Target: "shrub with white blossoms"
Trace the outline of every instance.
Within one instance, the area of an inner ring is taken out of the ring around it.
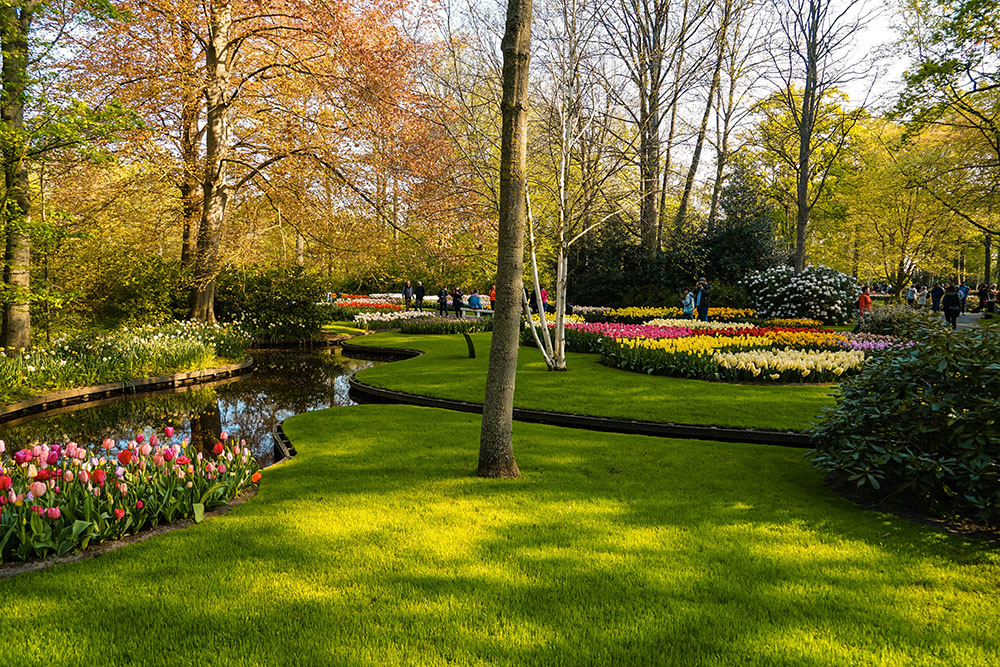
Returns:
[[[751,304],[761,318],[806,318],[820,320],[827,324],[845,324],[856,319],[855,304],[861,291],[856,280],[850,276],[823,266],[814,267],[810,265],[797,275],[792,267],[786,266],[777,267],[752,274],[741,282],[746,288]]]
[[[380,329],[393,328],[399,325],[401,321],[434,316],[437,312],[428,310],[426,311],[405,311],[362,313],[355,315],[354,320],[358,327],[364,329]]]

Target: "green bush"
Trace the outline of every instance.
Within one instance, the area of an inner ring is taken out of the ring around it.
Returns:
[[[106,326],[159,324],[186,318],[189,310],[189,283],[181,268],[179,261],[168,260],[155,256],[146,256],[135,262],[119,268],[105,272],[95,285],[93,293],[86,300],[99,322]]]
[[[930,329],[941,329],[944,325],[943,319],[939,316],[926,309],[920,309],[902,304],[877,304],[861,330],[867,333],[896,336],[902,338],[918,338],[922,336],[921,332]]]
[[[340,317],[320,302],[326,295],[325,281],[316,274],[297,268],[291,270],[273,269],[244,272],[234,268],[227,268],[217,277],[215,303],[216,316],[221,321],[238,323],[257,341],[297,340],[315,338],[321,335],[322,325]]]
[[[1000,524],[1000,330],[982,329],[956,333],[949,331],[930,332],[922,342],[910,347],[892,349],[867,364],[856,378],[841,385],[837,405],[812,432],[816,445],[812,455],[815,465],[865,489],[889,496],[904,493],[935,511]]]
[[[407,320],[400,322],[400,332],[407,334],[429,334],[433,335],[442,334],[475,333],[492,331],[493,323],[493,317],[465,318],[449,318],[433,317]]]

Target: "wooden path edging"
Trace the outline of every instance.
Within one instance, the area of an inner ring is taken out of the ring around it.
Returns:
[[[599,431],[664,437],[773,445],[801,448],[810,448],[812,444],[809,435],[800,432],[734,428],[699,425],[628,420],[536,410],[515,407],[513,411],[514,420],[520,421]],[[463,412],[482,414],[482,404],[419,395],[376,387],[363,382],[352,375],[349,379],[350,390],[358,395],[379,401],[440,408]],[[382,359],[392,361],[414,358],[423,355],[422,351],[404,348],[387,348],[371,346],[362,346],[345,343],[341,347],[346,356]]]
[[[0,406],[0,423],[6,423],[26,416],[40,414],[54,408],[83,403],[93,400],[124,396],[204,383],[245,374],[251,372],[254,362],[251,356],[241,362],[215,368],[184,372],[167,375],[64,390]]]

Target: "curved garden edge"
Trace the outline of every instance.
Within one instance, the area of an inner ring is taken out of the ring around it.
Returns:
[[[8,422],[25,416],[40,414],[52,409],[93,400],[155,391],[182,386],[195,385],[249,373],[254,365],[253,357],[249,357],[241,362],[220,367],[176,373],[168,375],[69,389],[39,396],[8,404],[0,405],[0,423]]]
[[[628,420],[536,410],[514,407],[513,418],[519,421],[598,431],[677,438],[709,440],[806,448],[811,447],[811,440],[807,434],[790,431],[780,431]],[[362,382],[352,376],[349,381],[351,391],[371,399],[472,413],[482,413],[482,404],[437,398],[379,388]],[[343,342],[341,351],[347,356],[366,358],[377,358],[389,361],[405,360],[423,355],[422,351],[405,348],[389,348],[370,346],[359,346]]]

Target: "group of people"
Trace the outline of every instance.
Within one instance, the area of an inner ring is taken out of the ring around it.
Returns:
[[[441,288],[437,294],[437,302],[439,315],[444,317],[449,315],[449,297],[451,301],[451,307],[456,317],[461,317],[463,308],[478,310],[483,309],[486,305],[485,299],[488,299],[490,309],[495,309],[496,297],[496,288],[494,284],[486,295],[481,295],[478,290],[473,290],[466,302],[466,297],[461,287],[457,286],[452,290],[446,286]],[[406,310],[413,310],[423,311],[426,292],[421,281],[417,281],[414,287],[410,281],[406,281],[402,290],[402,294]]]
[[[959,313],[968,312],[967,305],[968,296],[973,292],[973,288],[966,282],[949,284],[940,281],[932,286],[910,286],[906,291],[906,300],[908,305],[915,308],[926,308],[929,304],[932,311],[937,312],[944,310],[945,299],[950,289],[954,289],[960,302]],[[978,286],[976,293],[979,299],[979,304],[972,312],[976,313],[983,312],[996,313],[997,293],[997,283],[988,284],[984,283]]]
[[[701,321],[708,321],[708,313],[711,295],[711,285],[705,277],[702,277],[696,284],[693,290],[687,287],[683,288],[681,301],[682,313],[683,319],[697,319]]]

